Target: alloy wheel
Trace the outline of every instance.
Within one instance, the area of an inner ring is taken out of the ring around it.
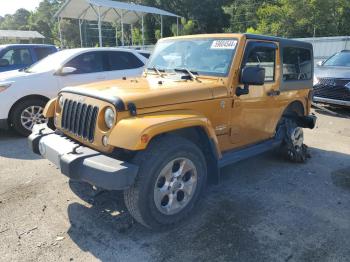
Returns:
[[[166,215],[173,215],[178,213],[185,208],[192,198],[196,190],[197,184],[197,170],[195,166],[191,160],[186,158],[177,158],[177,159],[170,161],[160,172],[155,184],[154,189],[154,201],[157,208],[160,212]]]
[[[39,106],[31,106],[24,109],[21,114],[21,123],[23,127],[27,130],[31,131],[34,125],[37,124],[41,124],[46,123],[49,121],[44,117],[43,112],[43,107]]]

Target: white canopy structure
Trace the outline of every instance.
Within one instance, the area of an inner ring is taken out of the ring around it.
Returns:
[[[7,39],[14,40],[24,40],[41,39],[45,39],[45,37],[43,35],[36,31],[31,31],[13,30],[0,30],[0,39],[3,40],[9,40]]]
[[[161,21],[161,38],[163,35],[163,16],[167,16],[176,17],[178,26],[178,19],[180,16],[157,8],[140,5],[129,3],[106,0],[67,0],[65,2],[55,15],[60,25],[60,21],[62,18],[79,19],[80,40],[82,45],[82,33],[81,29],[82,21],[86,20],[89,21],[98,21],[99,41],[100,46],[102,47],[102,31],[101,26],[102,22],[117,23],[121,23],[121,33],[122,37],[121,42],[124,46],[124,32],[123,25],[126,24],[132,25],[140,21],[142,25],[142,41],[144,46],[144,15],[149,14],[160,15]],[[62,43],[62,35],[59,27],[61,43]]]

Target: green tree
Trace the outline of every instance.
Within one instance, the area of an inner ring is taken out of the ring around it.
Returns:
[[[226,6],[224,8],[225,13],[229,15],[230,19],[229,26],[224,30],[227,32],[243,33],[247,31],[248,28],[256,28],[259,21],[257,14],[257,10],[261,7],[268,3],[274,2],[271,0],[258,0],[260,1],[252,0],[231,0],[229,4]]]
[[[80,36],[78,26],[78,22],[77,20],[65,19],[61,21],[61,29],[63,40],[63,47],[68,48],[80,47]]]
[[[183,17],[187,20],[192,20],[197,24],[196,33],[218,33],[223,32],[224,28],[229,26],[229,15],[225,13],[223,7],[229,3],[230,3],[230,0],[215,0],[217,1],[209,0],[156,0],[158,1],[153,1],[157,7],[164,9],[179,15]],[[171,27],[172,22],[167,26]]]
[[[157,29],[155,31],[155,39],[157,40],[161,39],[161,30]]]
[[[263,5],[257,11],[258,22],[256,26],[252,26],[256,31],[263,34],[277,35],[287,37],[310,37],[314,35],[317,36],[331,36],[350,33],[350,29],[347,25],[350,21],[349,15],[350,13],[350,3],[346,0],[335,0],[331,1],[321,0],[278,0],[277,2]]]
[[[28,20],[31,14],[30,12],[25,9],[21,8],[22,9],[18,9],[13,15],[5,15],[5,16],[2,20],[0,26],[1,29],[10,30],[28,30],[29,26],[28,25]]]
[[[54,44],[59,44],[59,36],[58,32],[57,21],[53,18],[60,6],[64,2],[61,0],[43,0],[39,5],[36,11],[32,15],[29,22],[31,30],[35,30],[42,34],[46,37],[46,42]]]
[[[133,41],[134,45],[142,45],[142,34],[139,28],[133,28],[132,33]]]
[[[187,20],[184,18],[181,19],[181,25],[180,23],[179,28],[177,28],[177,24],[173,24],[171,28],[171,30],[173,34],[173,36],[176,36],[178,30],[179,35],[190,35],[195,33],[198,29],[197,29],[198,27],[194,21],[192,20]]]

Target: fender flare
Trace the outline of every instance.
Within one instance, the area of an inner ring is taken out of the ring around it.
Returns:
[[[52,98],[54,99],[49,100],[46,105],[44,109],[43,114],[46,118],[50,118],[54,117],[55,113],[55,109],[57,98]]]
[[[205,116],[192,111],[169,111],[171,112],[155,113],[127,118],[120,120],[113,129],[109,137],[109,144],[112,146],[134,151],[146,149],[150,141],[156,136],[181,129],[192,127],[200,127],[205,131],[209,139],[211,139],[214,143],[217,155],[221,156],[217,138],[211,123]],[[148,137],[147,142],[142,142],[141,137],[145,135]]]

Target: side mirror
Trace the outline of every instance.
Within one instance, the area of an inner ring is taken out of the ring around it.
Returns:
[[[77,69],[73,67],[64,67],[59,71],[59,75],[63,76],[68,75],[74,73]]]
[[[244,67],[241,72],[240,83],[244,84],[244,88],[242,88],[238,87],[236,91],[236,96],[245,95],[249,93],[249,86],[252,85],[264,85],[265,79],[265,68],[257,67],[253,66],[255,67]]]
[[[325,61],[319,61],[315,64],[319,67],[323,65]]]
[[[9,61],[6,59],[0,59],[0,67],[5,67],[9,65]]]

